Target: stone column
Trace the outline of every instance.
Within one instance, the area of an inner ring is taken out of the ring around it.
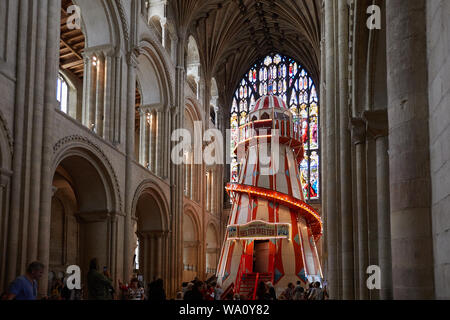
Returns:
[[[367,278],[366,272],[368,265],[368,236],[367,213],[367,201],[366,178],[366,133],[365,124],[362,119],[353,118],[351,121],[352,141],[355,146],[356,152],[356,179],[357,199],[358,233],[358,246],[359,270],[358,274],[359,280],[359,299],[366,300],[369,298],[369,294],[365,279]]]
[[[367,133],[376,140],[376,154],[377,190],[377,209],[378,231],[378,254],[379,264],[381,271],[381,283],[380,298],[383,300],[389,300],[393,298],[392,285],[392,267],[390,221],[389,165],[388,148],[389,143],[388,138],[388,121],[387,110],[379,110],[371,112],[364,112],[364,117],[367,124]]]
[[[329,287],[330,299],[337,299],[339,294],[338,269],[338,254],[337,250],[338,234],[337,225],[338,227],[338,213],[336,209],[337,197],[337,192],[336,187],[337,183],[336,174],[336,126],[335,95],[336,85],[335,72],[336,68],[335,55],[335,1],[325,1],[325,28],[326,76],[326,116],[327,130],[322,134],[326,135],[326,145],[324,145],[324,149],[327,161],[325,165],[328,173],[326,180],[325,192],[327,196],[325,207],[327,218],[326,228],[327,240],[328,262],[327,278]]]
[[[189,199],[190,198],[192,197],[190,196],[192,191],[191,187],[192,185],[192,180],[194,176],[192,174],[192,165],[190,164],[191,160],[191,154],[189,153],[188,152],[185,166],[186,168],[186,195]]]
[[[97,130],[96,126],[96,107],[97,81],[97,70],[98,72],[97,66],[99,62],[96,54],[94,53],[90,60],[90,75],[88,85],[89,87],[88,92],[89,94],[87,98],[88,103],[87,108],[87,117],[88,121],[87,126],[90,129],[95,131]]]
[[[30,49],[28,37],[31,30],[29,30],[30,12],[33,7],[33,3],[28,1],[20,1],[18,9],[19,11],[17,17],[18,21],[17,40],[17,53],[16,78],[14,114],[14,140],[12,160],[12,171],[11,192],[9,218],[7,224],[8,234],[7,232],[5,255],[5,272],[0,272],[1,279],[7,284],[14,280],[17,274],[17,270],[19,239],[19,231],[20,217],[22,213],[22,208],[21,190],[23,187],[23,155],[26,151],[24,148],[24,127],[25,123],[24,119],[25,107],[28,103],[29,97],[25,94],[27,85],[29,65],[28,60],[30,53]],[[3,285],[1,288],[5,289]]]
[[[131,219],[132,217],[132,201],[133,197],[132,180],[132,161],[134,160],[135,136],[135,101],[136,79],[136,71],[135,71],[137,63],[136,61],[138,52],[132,51],[127,54],[127,63],[128,67],[127,76],[127,88],[126,139],[125,187],[125,211],[124,236],[124,258],[123,279],[129,279],[131,274],[132,245],[131,241],[133,234]]]
[[[110,263],[111,277],[112,275],[114,281],[113,285],[115,286],[117,283],[118,278],[117,269],[118,252],[117,251],[117,237],[118,217],[119,213],[114,212],[110,215],[109,219],[111,235],[110,236],[111,242],[110,246],[111,248],[110,253],[111,251],[110,258]]]
[[[146,113],[144,109],[140,107],[139,113],[140,111],[140,134],[139,157],[139,161],[141,165],[146,166],[146,161],[147,155],[146,144],[147,126]]]
[[[342,239],[342,243],[341,247],[342,253],[342,299],[347,300],[354,299],[354,286],[353,227],[352,195],[351,170],[351,148],[350,133],[348,129],[349,116],[348,71],[349,60],[348,49],[349,41],[348,20],[349,10],[347,0],[340,0],[338,5],[339,11],[339,86],[340,95],[339,110],[340,116],[339,120],[340,132],[340,180],[341,190],[340,195],[341,199]]]
[[[425,0],[390,0],[386,2],[387,22],[387,73],[389,132],[389,147],[391,226],[392,263],[394,294],[395,299],[434,299],[433,238],[431,232],[431,198],[428,97],[427,70],[426,11]]]
[[[163,141],[164,137],[163,133],[164,113],[161,109],[157,111],[156,116],[157,116],[156,121],[156,172],[155,172],[158,177],[162,177],[163,175],[163,165],[162,167],[163,155],[164,151],[163,150]]]
[[[44,103],[46,72],[45,63],[41,63],[46,60],[46,42],[52,40],[47,38],[48,1],[42,1],[38,7],[36,40],[35,58],[36,60],[33,99],[32,125],[31,128],[31,162],[30,175],[29,204],[28,221],[24,216],[23,223],[24,230],[28,230],[28,242],[23,241],[28,244],[22,248],[27,251],[26,261],[37,261],[39,220],[40,210],[40,189],[42,162],[43,124]]]
[[[84,62],[84,66],[83,89],[84,87],[83,94],[82,117],[82,124],[87,127],[89,127],[89,109],[91,92],[93,89],[91,86],[92,80],[91,82],[93,68],[92,63],[92,53],[83,52]]]
[[[59,39],[61,1],[57,0],[48,0],[47,35],[47,45],[45,79],[45,96],[43,126],[42,159],[41,178],[41,191],[39,219],[38,258],[46,266],[46,270],[40,282],[39,292],[41,296],[47,293],[48,281],[48,270],[50,254],[50,235],[51,213],[52,185],[52,181],[54,173],[52,170],[53,152],[53,129],[54,110],[57,105],[55,100],[56,90],[55,84],[57,79],[59,70],[58,65]]]
[[[191,174],[190,184],[191,182],[190,191],[191,191],[190,195],[190,199],[195,201],[196,199],[196,189],[198,185],[195,182],[198,176],[196,174],[196,166],[194,163],[194,157],[191,151],[190,156],[190,167],[191,171],[190,176]]]
[[[105,58],[102,52],[96,56],[98,60],[97,63],[97,74],[96,95],[95,124],[96,132],[99,136],[103,136],[104,125],[103,120],[104,122],[104,113],[105,105],[104,107],[105,99],[104,95],[105,93]]]
[[[112,84],[113,78],[112,80],[113,75],[112,70],[112,59],[111,54],[107,53],[105,55],[105,80],[104,78],[105,86],[104,99],[105,103],[104,114],[104,118],[103,133],[102,131],[103,138],[109,141],[111,140],[111,117],[113,104],[111,100],[112,94],[111,90]]]
[[[213,215],[215,212],[215,185],[214,187],[215,181],[215,176],[216,174],[215,169],[214,167],[211,171],[210,176],[211,174],[210,181],[210,211]]]
[[[169,232],[165,232],[165,244],[164,261],[165,265],[164,269],[165,275],[165,283],[168,283],[170,277],[169,270],[169,253],[170,255],[169,238],[170,234]]]
[[[151,123],[152,119],[151,114],[147,111],[144,112],[144,116],[143,147],[143,165],[148,168],[150,168],[151,156]]]
[[[206,179],[203,180],[205,180],[206,188],[205,210],[208,211],[210,210],[210,206],[209,208],[210,202],[210,186],[211,172],[208,170],[207,169]]]
[[[0,235],[1,233],[0,242],[0,248],[2,255],[0,262],[0,288],[3,290],[5,287],[5,283],[6,267],[7,249],[8,221],[9,207],[10,191],[9,193],[11,176],[13,175],[13,172],[5,169],[0,169],[0,228],[1,226]]]
[[[182,278],[183,269],[182,238],[183,193],[183,184],[184,172],[182,166],[178,166],[174,164],[168,158],[170,165],[170,172],[169,172],[171,188],[171,193],[169,225],[169,231],[171,232],[170,245],[171,250],[169,266],[170,266],[170,281],[168,288],[169,295],[175,295],[177,289]],[[175,100],[173,105],[170,110],[170,128],[172,131],[183,127],[184,121],[185,95],[184,91],[186,78],[185,69],[185,52],[186,30],[179,30],[180,38],[177,47],[176,71],[175,78]],[[177,144],[169,140],[170,150]]]
[[[146,284],[147,283],[151,281],[151,277],[149,272],[150,270],[149,266],[150,260],[150,246],[149,235],[147,234],[143,234],[143,248],[142,247],[141,250],[143,249],[144,252],[144,259],[143,264],[144,264],[143,268],[143,272]]]
[[[162,234],[158,234],[156,238],[157,249],[156,252],[156,277],[158,278],[162,278],[162,267],[163,263],[162,262],[164,257],[163,253],[162,240]]]
[[[153,281],[153,279],[155,276],[155,265],[157,257],[155,251],[156,246],[155,241],[155,236],[154,234],[150,234],[148,235],[149,241],[148,239],[149,245],[149,264],[148,268],[149,272],[149,281]]]
[[[155,170],[155,161],[156,157],[155,152],[156,150],[154,142],[155,140],[155,113],[150,111],[149,137],[149,161],[148,161],[150,165],[149,166],[150,169],[154,174]]]

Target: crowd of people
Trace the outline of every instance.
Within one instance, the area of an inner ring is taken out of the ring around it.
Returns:
[[[210,278],[204,282],[196,278],[190,282],[183,283],[181,289],[177,294],[175,300],[198,301],[233,300],[277,300],[325,300],[329,298],[326,286],[322,287],[320,282],[310,283],[308,287],[304,288],[301,282],[297,281],[296,285],[289,283],[287,288],[278,294],[271,282],[259,282],[256,291],[245,295],[234,293],[232,288],[226,291],[217,283],[216,278]],[[127,283],[118,282],[118,293],[114,288],[111,276],[106,268],[100,273],[97,260],[92,258],[87,276],[87,300],[133,300],[166,301],[166,296],[163,279],[155,279],[145,287],[144,283],[135,276]],[[44,271],[44,265],[39,262],[33,262],[27,267],[26,274],[17,278],[9,287],[8,291],[1,295],[0,300],[36,300],[38,293],[38,282]],[[85,295],[84,288],[69,290],[65,279],[54,279],[51,284],[49,296],[43,298],[50,300],[82,300]]]
[[[220,285],[216,283],[213,279],[209,281],[203,282],[196,278],[192,281],[188,283],[183,283],[182,287],[182,291],[178,292],[177,296],[177,300],[192,300],[201,301],[224,300],[253,300],[254,297],[257,300],[324,300],[328,299],[328,294],[326,286],[322,288],[320,282],[310,283],[308,288],[306,290],[299,281],[294,285],[293,283],[289,283],[287,288],[277,296],[275,288],[271,282],[259,282],[257,288],[255,295],[253,291],[246,295],[235,293],[231,290],[224,292]]]

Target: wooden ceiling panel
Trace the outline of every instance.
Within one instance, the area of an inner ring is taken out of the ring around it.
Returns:
[[[84,71],[83,52],[86,44],[85,41],[85,37],[81,29],[74,29],[72,30],[68,28],[67,23],[69,16],[67,12],[68,8],[73,4],[72,0],[63,0],[61,10],[61,23],[60,46],[60,68],[69,71],[80,79],[82,79],[84,75]]]

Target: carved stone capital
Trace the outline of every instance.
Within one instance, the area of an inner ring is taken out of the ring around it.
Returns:
[[[149,104],[141,106],[140,109],[144,111],[145,112],[150,112],[150,113],[154,111],[159,112],[163,112],[164,108],[164,105],[161,103],[156,103],[152,104]]]
[[[370,111],[366,111],[363,113],[363,117],[366,123],[367,134],[370,138],[377,139],[381,137],[385,137],[389,135],[388,118],[387,108],[382,110]]]
[[[138,58],[141,53],[141,50],[137,47],[136,47],[131,50],[131,51],[127,53],[126,60],[127,58],[127,63],[129,66],[130,67],[137,68],[138,62],[137,58]]]
[[[173,116],[176,116],[179,112],[178,108],[176,107],[178,106],[172,106],[171,108],[170,106],[170,111]]]
[[[359,118],[351,118],[349,126],[350,132],[351,130],[352,143],[355,145],[362,144],[366,142],[366,125],[363,119]]]

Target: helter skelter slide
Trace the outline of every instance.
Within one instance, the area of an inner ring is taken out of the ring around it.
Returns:
[[[227,190],[232,200],[232,207],[218,268],[217,277],[226,293],[233,292],[254,300],[256,296],[256,287],[260,281],[272,282],[278,294],[287,287],[288,283],[321,281],[323,276],[316,245],[322,234],[322,221],[319,215],[312,207],[305,203],[299,173],[299,166],[304,156],[303,144],[300,125],[294,123],[292,114],[282,99],[276,96],[264,96],[259,99],[249,113],[249,122],[240,128],[238,143],[235,151],[242,160],[238,182],[227,185]]]

